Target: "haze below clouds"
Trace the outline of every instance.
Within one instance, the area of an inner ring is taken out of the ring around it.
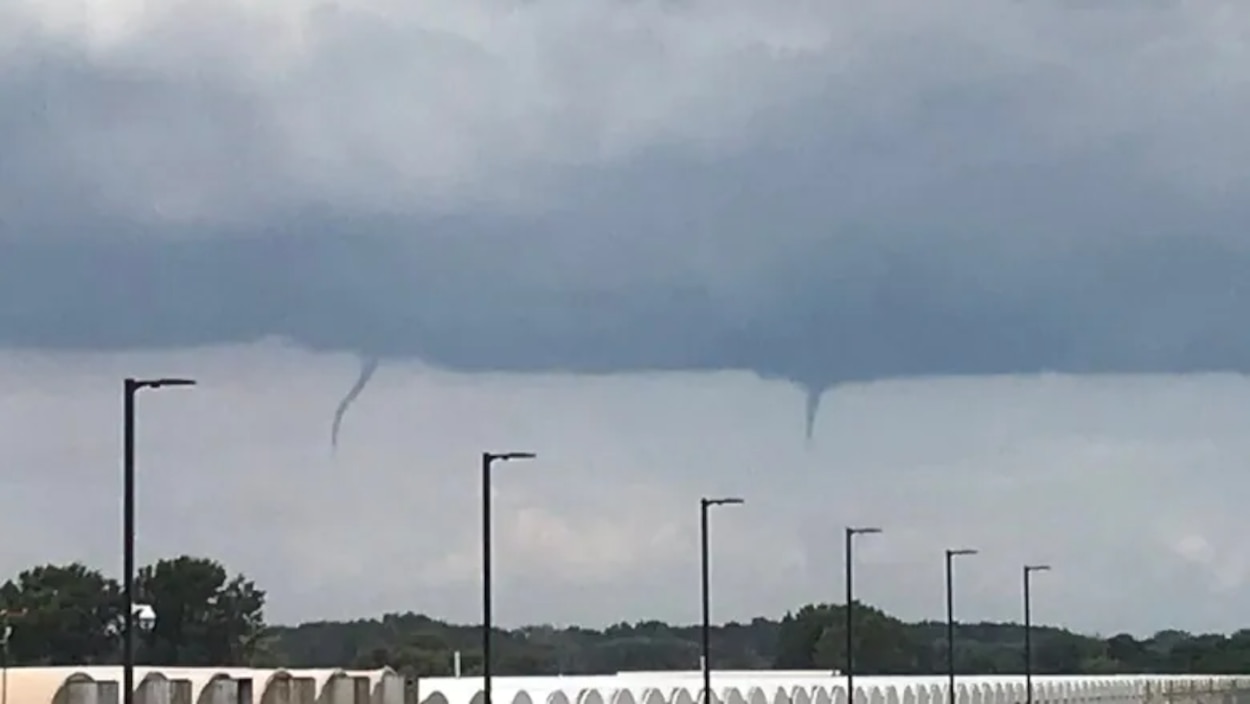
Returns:
[[[39,560],[82,559],[116,573],[118,515],[118,377],[134,369],[196,375],[199,389],[146,394],[140,399],[140,560],[186,552],[216,555],[269,589],[274,620],[354,617],[410,608],[472,623],[478,608],[480,448],[536,450],[540,458],[496,473],[498,613],[502,623],[572,622],[590,625],[651,617],[691,623],[698,618],[698,497],[741,494],[749,503],[712,516],[716,619],[779,615],[803,602],[841,599],[841,527],[847,523],[880,524],[887,533],[862,542],[857,576],[863,597],[908,619],[941,616],[943,548],[975,546],[984,553],[958,567],[959,614],[968,620],[1017,618],[1022,562],[1052,561],[1057,569],[1036,585],[1036,618],[1093,631],[1236,627],[1249,605],[1243,593],[1250,557],[1241,535],[1247,442],[1241,428],[1250,387],[1239,377],[1004,377],[849,385],[832,392],[813,448],[805,449],[794,429],[794,389],[735,373],[596,377],[451,374],[416,365],[385,366],[346,424],[336,460],[324,446],[325,412],[353,372],[350,358],[311,354],[272,343],[257,346],[143,354],[7,354],[0,358],[0,423],[6,433],[0,464],[18,469],[0,502],[0,531],[24,537],[2,556],[0,569],[13,570]]]
[[[999,544],[1017,563],[1047,551],[1057,563],[1055,604],[1076,625],[1228,624],[1250,604],[1223,590],[1241,583],[1244,559],[1229,538],[1244,529],[1226,498],[1242,479],[1235,425],[1244,396],[1246,368],[1247,196],[1250,7],[1242,2],[773,1],[365,0],[350,3],[82,0],[29,1],[0,6],[0,337],[16,465],[55,468],[30,476],[23,511],[86,477],[87,467],[112,467],[116,378],[167,365],[214,381],[185,399],[161,400],[152,462],[175,467],[168,482],[220,494],[230,520],[188,523],[177,510],[147,518],[170,546],[216,544],[273,588],[283,619],[407,607],[414,593],[437,613],[472,615],[457,595],[471,583],[472,528],[447,511],[447,535],[394,542],[420,528],[404,500],[439,514],[472,487],[407,468],[469,464],[485,443],[540,442],[545,468],[512,500],[514,579],[528,580],[514,618],[611,620],[577,586],[623,573],[622,610],[679,619],[688,582],[659,568],[637,577],[641,556],[671,565],[691,525],[604,507],[611,496],[681,515],[714,478],[740,477],[753,502],[741,516],[740,588],[723,607],[743,617],[826,596],[815,556],[848,519],[892,521],[876,593],[903,614],[932,615],[907,566],[929,562],[940,532]],[[379,373],[347,418],[339,466],[328,464],[329,413],[352,381],[352,356],[383,359]],[[109,540],[77,546],[85,524],[40,516],[50,550],[107,556]],[[424,557],[415,583],[405,563],[360,592],[360,560],[400,560],[411,548]],[[986,612],[1011,617],[1015,583],[988,578],[976,594]],[[803,444],[803,409],[827,391],[812,448]],[[931,500],[950,494],[960,510],[938,515]],[[374,473],[357,496],[336,486]],[[366,554],[352,535],[387,536]],[[1006,530],[1024,501],[1034,520]],[[1124,594],[1122,574],[1152,574]],[[95,504],[93,520],[111,522],[109,502]],[[309,534],[339,561],[316,558]]]

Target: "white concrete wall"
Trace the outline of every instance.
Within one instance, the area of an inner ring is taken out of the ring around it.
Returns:
[[[73,682],[67,686],[63,695],[66,704],[109,704],[111,691],[102,692],[100,687],[91,682]]]
[[[702,696],[702,680],[699,672],[671,672],[663,673],[629,673],[591,677],[497,677],[492,679],[492,704],[698,704]],[[1131,675],[1124,676],[1033,677],[1033,697],[1035,704],[1082,704],[1100,702],[1158,702],[1162,704],[1224,704],[1219,697],[1243,690],[1250,696],[1250,676]],[[713,700],[719,704],[849,704],[844,678],[821,672],[713,672]],[[860,677],[856,678],[854,704],[945,704],[949,701],[948,680],[942,676],[916,677]],[[1023,676],[962,676],[956,679],[955,698],[956,704],[1021,704],[1026,700]],[[419,683],[420,704],[484,704],[480,678],[422,678]]]
[[[171,668],[165,671],[158,668],[136,668],[135,704],[182,704],[189,699],[189,704],[239,704],[239,693],[245,680],[251,680],[251,704],[404,704],[404,679],[392,670],[356,671],[349,674],[341,670],[283,670],[240,668]],[[122,668],[115,666],[82,668],[8,668],[9,704],[118,704]],[[266,688],[275,689],[266,697]]]
[[[253,682],[252,704],[400,704],[404,703],[404,679],[390,670],[363,672],[244,669],[210,670],[172,669],[165,674],[154,668],[144,668],[136,692],[136,704],[177,704],[175,694],[181,688],[183,698],[189,682],[200,683],[191,704],[236,704],[237,682],[248,678]],[[844,678],[824,672],[716,671],[712,680],[715,704],[948,704],[946,677],[857,677],[854,701],[848,700]],[[535,677],[494,677],[492,704],[700,704],[702,680],[699,672],[636,672],[602,676]],[[1034,677],[1034,702],[1038,704],[1242,704],[1230,696],[1239,693],[1250,704],[1250,676],[1133,675],[1129,676],[1098,676]],[[59,699],[21,700],[20,704],[105,704],[115,703],[120,668],[65,669],[65,677],[76,681],[61,690]],[[955,704],[1022,704],[1025,700],[1024,678],[1018,676],[962,676],[956,679]],[[481,678],[422,678],[417,684],[420,704],[484,704]],[[22,680],[22,667],[9,670],[11,683]],[[29,672],[46,678],[51,667]]]

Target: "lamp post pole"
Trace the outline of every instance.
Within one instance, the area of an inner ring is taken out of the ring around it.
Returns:
[[[846,687],[848,699],[848,704],[855,704],[854,673],[854,656],[853,615],[854,606],[853,585],[853,547],[855,537],[859,535],[879,534],[883,531],[879,528],[864,528],[846,527],[845,532],[845,584],[846,606],[845,610],[846,624],[845,630],[846,668]]]
[[[947,616],[946,633],[947,639],[948,704],[957,704],[955,685],[955,652],[954,629],[953,563],[954,557],[975,555],[979,552],[974,549],[946,549],[945,555],[946,604]]]
[[[491,474],[493,464],[498,461],[528,460],[536,458],[536,454],[528,452],[495,453],[483,452],[481,457],[482,487],[482,572],[483,578],[482,604],[483,622],[482,626],[483,688],[484,704],[492,704],[492,683],[493,667],[491,646],[492,642],[492,547]]]
[[[136,423],[135,402],[138,392],[144,389],[159,389],[169,387],[187,387],[196,385],[195,380],[180,378],[136,379],[125,378],[123,384],[123,607],[123,667],[122,698],[123,704],[133,704],[134,672],[134,630],[135,532],[135,427]]]
[[[1052,568],[1048,565],[1037,564],[1039,565],[1024,565],[1023,570],[1024,633],[1024,651],[1026,695],[1026,704],[1033,704],[1032,670],[1031,613],[1031,577],[1033,573],[1048,571]]]
[[[709,532],[709,509],[716,506],[740,505],[744,503],[744,499],[728,497],[726,498],[700,498],[701,569],[701,599],[702,615],[701,638],[703,693],[703,704],[712,704],[710,648],[710,555]]]

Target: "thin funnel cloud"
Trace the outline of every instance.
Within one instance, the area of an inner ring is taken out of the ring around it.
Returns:
[[[330,441],[332,452],[337,452],[340,432],[345,415],[349,409],[366,387],[377,370],[381,360],[375,357],[366,357],[361,359],[361,366],[357,379],[336,407],[333,418]]]
[[[808,387],[804,389],[805,399],[805,440],[810,448],[813,439],[815,426],[818,416],[821,402],[824,390],[812,387]]]

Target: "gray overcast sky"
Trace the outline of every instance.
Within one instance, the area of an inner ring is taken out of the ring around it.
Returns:
[[[500,489],[513,591],[500,612],[514,621],[690,618],[689,507],[707,485],[752,495],[751,507],[723,519],[733,542],[723,609],[740,617],[830,595],[838,527],[852,518],[892,525],[863,577],[887,607],[912,617],[938,613],[934,568],[947,537],[995,548],[969,575],[969,611],[1011,617],[1018,562],[1045,558],[1067,566],[1052,576],[1051,616],[1084,628],[1233,627],[1250,615],[1250,600],[1237,596],[1250,556],[1239,544],[1240,432],[1250,341],[1242,323],[1250,261],[1247,195],[1250,7],[1243,2],[744,1],[480,0],[231,3],[190,0],[157,8],[127,0],[41,1],[0,6],[0,370],[5,463],[20,484],[0,522],[21,521],[30,553],[0,558],[6,568],[50,554],[109,561],[116,376],[159,370],[196,373],[215,383],[184,398],[159,400],[143,454],[152,477],[144,518],[154,546],[211,550],[265,579],[283,620],[406,607],[471,619],[462,591],[475,581],[467,467],[484,442],[541,444],[545,461]],[[353,379],[353,356],[381,357],[382,368],[349,416],[337,465],[327,455],[328,416]],[[803,394],[828,390],[812,447],[803,442]]]

